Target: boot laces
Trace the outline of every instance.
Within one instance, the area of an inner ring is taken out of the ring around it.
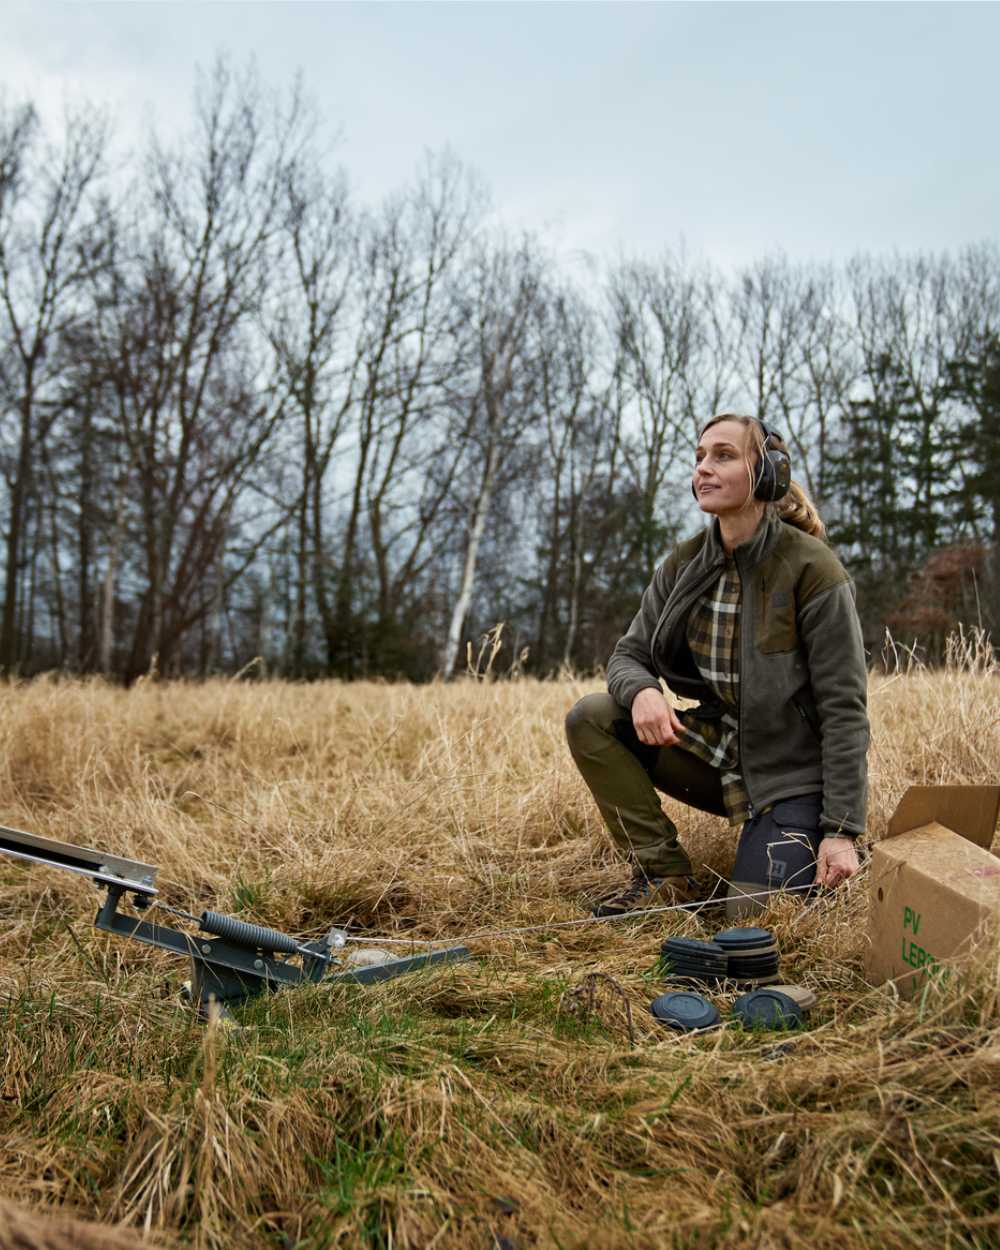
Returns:
[[[665,878],[648,876],[640,870],[636,870],[629,885],[625,888],[621,896],[623,902],[632,902],[638,900],[644,895],[654,890]]]

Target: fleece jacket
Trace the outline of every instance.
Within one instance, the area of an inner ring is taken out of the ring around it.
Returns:
[[[786,798],[822,790],[821,828],[825,834],[857,835],[865,830],[869,724],[867,714],[867,667],[851,578],[827,544],[767,513],[752,537],[732,552],[742,583],[739,655],[740,664],[739,757],[753,815]],[[698,672],[686,640],[687,618],[694,603],[716,582],[727,559],[716,519],[707,530],[679,544],[657,569],[626,634],[618,642],[606,669],[611,697],[628,710],[640,689],[659,688],[661,679],[673,695],[699,700],[698,717],[720,716],[723,709]]]

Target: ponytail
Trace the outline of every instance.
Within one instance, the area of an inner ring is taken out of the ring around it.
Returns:
[[[820,539],[825,538],[826,530],[814,504],[800,484],[793,480],[785,497],[770,506],[782,521]]]

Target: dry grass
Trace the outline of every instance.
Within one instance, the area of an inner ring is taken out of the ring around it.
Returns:
[[[651,969],[665,933],[711,931],[714,922],[680,915],[473,943],[482,960],[366,989],[308,989],[276,995],[246,1010],[240,1035],[201,1026],[175,1004],[183,966],[165,954],[102,935],[90,927],[98,896],[86,881],[0,861],[1,1193],[21,1203],[147,1230],[154,1244],[236,1248],[396,1247],[429,1250],[547,1247],[966,1247],[996,1245],[1000,1042],[997,970],[941,999],[909,1005],[863,981],[864,881],[857,881],[821,908],[782,902],[770,911],[788,974],[820,995],[807,1032],[787,1038],[725,1030],[695,1039],[665,1034],[645,1010],[661,986]],[[219,683],[139,686],[127,692],[88,682],[6,686],[0,748],[0,822],[158,863],[165,900],[196,910],[210,906],[302,934],[345,922],[375,934],[440,938],[578,916],[580,897],[619,871],[562,742],[562,716],[574,699],[598,683],[308,686]],[[1000,773],[1000,679],[980,654],[948,672],[873,679],[872,832],[877,836],[908,783],[995,780]],[[730,866],[732,836],[720,820],[675,811],[707,879]],[[637,1038],[631,1047],[619,995],[600,995],[589,1019],[559,1011],[565,993],[593,971],[611,974],[630,1000]]]

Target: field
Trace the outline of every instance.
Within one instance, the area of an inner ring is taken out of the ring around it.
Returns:
[[[723,1030],[694,1039],[667,1034],[646,1011],[661,986],[652,965],[667,933],[711,934],[715,921],[676,914],[619,924],[554,927],[581,914],[581,899],[622,874],[564,747],[561,719],[572,702],[599,682],[466,681],[444,686],[142,682],[127,691],[97,683],[39,682],[4,686],[0,754],[0,823],[154,862],[165,901],[197,912],[207,906],[299,934],[318,934],[337,922],[369,935],[467,940],[480,959],[367,989],[314,987],[274,995],[240,1012],[242,1030],[200,1023],[177,1001],[183,962],[92,929],[97,894],[88,881],[0,859],[0,1246],[192,1246],[230,1250],[392,1247],[410,1250],[699,1247],[986,1247],[1000,1240],[1000,976],[997,968],[917,1006],[863,980],[865,875],[816,907],[785,901],[769,910],[790,979],[810,984],[820,997],[807,1032],[792,1036]],[[1000,677],[982,648],[934,674],[917,670],[872,678],[871,833],[876,838],[908,783],[995,781],[1000,775]],[[721,820],[673,810],[706,882],[729,869],[733,837]],[[132,1226],[122,1237],[80,1225],[61,1235],[47,1219],[55,1206],[83,1221]],[[592,972],[610,973],[624,994],[606,982],[588,1014],[575,991]],[[522,935],[474,936],[520,926],[543,926]]]

